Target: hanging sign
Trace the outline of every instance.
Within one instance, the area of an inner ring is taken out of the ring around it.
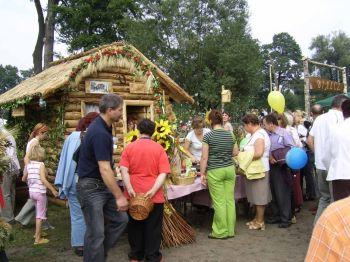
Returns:
[[[232,94],[230,90],[224,89],[224,88],[222,85],[222,90],[221,95],[222,99],[222,103],[227,103],[231,102],[231,96]]]
[[[343,92],[344,90],[344,84],[335,81],[324,79],[317,77],[309,77],[310,87],[311,90],[319,90],[331,92]]]
[[[18,106],[17,108],[13,108],[12,111],[12,117],[24,117],[25,115],[25,107],[23,106]]]

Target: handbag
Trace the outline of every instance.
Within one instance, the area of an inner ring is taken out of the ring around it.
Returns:
[[[286,156],[288,152],[291,148],[289,147],[283,147],[285,148],[280,148],[275,150],[270,153],[280,166],[286,164]]]

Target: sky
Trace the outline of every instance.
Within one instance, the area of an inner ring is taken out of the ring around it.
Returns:
[[[251,31],[253,37],[259,40],[261,44],[271,43],[274,34],[282,32],[287,32],[292,35],[301,48],[304,56],[311,56],[309,48],[312,39],[318,35],[327,35],[336,31],[343,31],[350,37],[350,0],[248,0],[250,18],[249,23]],[[32,54],[35,45],[38,29],[37,20],[37,16],[34,3],[28,0],[0,0],[0,64],[5,65],[9,64],[16,66],[20,69],[27,69],[32,67]],[[57,44],[55,48],[56,52],[66,54],[64,45]]]

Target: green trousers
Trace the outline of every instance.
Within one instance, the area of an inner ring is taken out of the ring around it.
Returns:
[[[234,189],[236,177],[234,165],[228,167],[220,168],[209,170],[207,172],[207,176],[208,186],[212,201],[214,210],[214,215],[211,234],[215,237],[220,238],[230,237],[235,235],[236,212],[235,207],[234,193]]]

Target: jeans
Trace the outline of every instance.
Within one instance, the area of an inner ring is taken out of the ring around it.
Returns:
[[[15,219],[14,218],[15,195],[15,190],[16,176],[17,175],[6,172],[5,172],[3,176],[3,180],[1,186],[2,191],[4,198],[5,203],[5,207],[1,210],[1,216],[5,221],[6,222],[10,222]]]
[[[162,235],[162,228],[164,204],[154,204],[154,208],[147,219],[139,221],[135,220],[131,217],[129,218],[128,231],[128,238],[131,249],[129,256],[130,259],[139,260],[139,261],[144,260],[148,262],[159,262],[162,256],[160,252],[159,253],[161,243]]]
[[[29,198],[26,202],[24,206],[22,208],[20,212],[14,219],[23,225],[26,226],[34,219],[35,215],[35,204],[33,200]]]
[[[74,183],[71,187],[67,197],[68,199],[70,213],[71,225],[71,246],[74,247],[79,247],[84,246],[84,239],[86,228],[85,222],[81,207],[77,199],[76,186],[75,182],[72,183]]]
[[[314,224],[315,224],[322,213],[330,203],[332,199],[332,195],[331,194],[332,190],[331,187],[331,183],[326,180],[327,176],[327,172],[326,170],[316,169],[317,182],[320,194],[319,202],[317,212],[314,220]]]
[[[91,178],[80,178],[76,186],[77,196],[81,206],[85,220],[86,226],[86,231],[84,241],[84,262],[105,262],[107,255],[109,249],[114,246],[127,226],[128,218],[126,212],[118,212],[115,199],[102,180]]]

